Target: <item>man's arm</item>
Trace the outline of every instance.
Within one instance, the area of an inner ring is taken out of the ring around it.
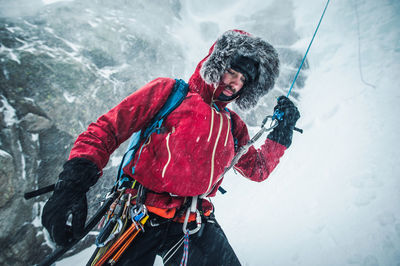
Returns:
[[[147,84],[126,98],[115,107],[105,114],[98,118],[97,122],[90,124],[87,130],[79,135],[70,153],[69,159],[78,157],[87,159],[95,163],[99,169],[103,169],[107,163],[110,156],[116,148],[133,134],[146,126],[162,107],[165,103],[173,88],[175,83],[175,79],[163,78],[158,78]]]
[[[254,146],[251,146],[246,154],[243,155],[239,161],[235,166],[235,169],[239,171],[242,175],[254,181],[260,182],[268,178],[270,174],[278,164],[280,159],[283,155],[286,148],[285,146],[278,143],[267,138],[265,142],[259,149],[255,149]],[[245,145],[250,139],[248,132],[247,126],[245,124],[236,113],[232,112],[231,111],[233,122],[235,126],[233,134],[238,140],[239,147]]]

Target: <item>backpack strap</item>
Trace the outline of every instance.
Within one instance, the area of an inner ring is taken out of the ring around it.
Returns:
[[[153,119],[149,126],[143,131],[142,139],[147,139],[153,132],[158,131],[158,133],[165,118],[175,109],[180,105],[186,96],[188,92],[188,84],[184,81],[180,79],[176,79],[176,82],[172,91],[163,107],[161,109]]]
[[[181,79],[176,79],[174,87],[166,102],[160,110],[151,121],[148,127],[139,131],[134,133],[131,137],[130,142],[121,162],[118,172],[117,178],[117,182],[121,184],[126,181],[129,177],[123,176],[123,168],[131,162],[134,158],[137,151],[139,150],[139,155],[137,159],[135,164],[132,169],[132,174],[134,174],[135,168],[139,160],[143,145],[141,144],[146,142],[152,133],[156,132],[159,134],[161,126],[165,118],[175,109],[180,105],[186,96],[188,92],[189,88],[187,83]]]
[[[234,142],[234,147],[235,153],[237,152],[239,148],[238,144],[238,140],[234,135],[233,133],[235,128],[234,120],[232,119],[232,115],[230,111],[226,106],[224,109],[224,110],[229,113],[231,122],[231,130]],[[219,113],[220,111],[217,105],[214,102],[214,106]]]
[[[234,147],[235,153],[238,151],[239,147],[238,143],[238,139],[236,138],[234,134],[235,126],[234,119],[233,121],[232,115],[229,109],[225,107],[225,110],[230,114],[231,126],[231,130],[234,142]]]

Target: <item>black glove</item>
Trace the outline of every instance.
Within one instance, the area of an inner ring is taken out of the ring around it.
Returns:
[[[284,113],[282,120],[278,120],[278,124],[267,137],[267,138],[272,140],[285,146],[288,148],[292,142],[293,130],[297,121],[300,117],[300,114],[297,108],[288,98],[284,96],[279,96],[277,105],[274,107],[274,111],[278,110]]]
[[[51,237],[56,244],[64,246],[68,244],[72,239],[77,238],[83,233],[87,214],[87,204],[86,193],[92,185],[94,185],[100,176],[100,172],[95,164],[89,160],[82,158],[73,158],[64,164],[64,170],[60,173],[58,182],[56,183],[53,195],[49,199],[44,206],[42,216],[42,224],[48,231]],[[72,226],[66,224],[68,217],[72,213]]]

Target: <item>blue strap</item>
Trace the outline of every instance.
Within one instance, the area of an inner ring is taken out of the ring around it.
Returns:
[[[297,79],[301,69],[304,63],[311,46],[318,30],[327,8],[330,1],[331,0],[328,0],[326,4],[323,12],[320,19],[312,38],[309,44],[305,54],[300,65],[296,74],[291,85],[287,95],[288,98],[292,90]],[[277,120],[281,121],[283,120],[284,112],[277,109],[274,113],[272,117],[273,120],[277,119]]]
[[[134,165],[131,170],[133,175],[138,164],[143,147],[142,143],[146,143],[151,135],[155,132],[160,133],[160,129],[165,118],[175,109],[180,105],[186,96],[188,92],[189,88],[187,83],[180,79],[176,79],[174,87],[166,102],[160,110],[152,120],[149,127],[134,133],[131,137],[130,142],[121,162],[118,172],[117,178],[117,182],[122,184],[124,180],[119,181],[123,175],[123,168],[129,164],[134,158],[137,151],[139,150],[139,154],[137,159]]]
[[[287,96],[288,98],[290,94],[294,85],[295,81],[296,81],[300,71],[305,61],[307,55],[309,51],[313,41],[315,37],[320,25],[323,18],[326,10],[330,1],[331,0],[328,0],[326,4],[323,12],[320,19],[318,24],[311,41],[304,56],[299,68],[292,83],[288,93]]]
[[[128,165],[134,156],[136,152],[139,147],[141,132],[142,131],[137,131],[139,132],[135,132],[131,137],[130,142],[121,162],[118,172],[118,179],[122,179],[121,178],[123,174],[123,168],[127,165]]]

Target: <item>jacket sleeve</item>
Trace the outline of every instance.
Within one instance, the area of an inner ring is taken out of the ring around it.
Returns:
[[[120,103],[109,111],[101,116],[95,123],[91,123],[86,131],[80,134],[75,142],[70,154],[69,159],[79,157],[88,159],[96,164],[99,169],[103,169],[107,163],[110,156],[118,146],[130,137],[133,133],[138,131],[146,126],[162,107],[165,103],[173,88],[175,83],[175,79],[163,78],[158,78],[147,84],[126,98]]]
[[[278,164],[280,159],[283,155],[286,147],[280,144],[269,139],[266,139],[264,144],[258,149],[255,149],[254,146],[251,146],[246,154],[244,154],[234,168],[240,172],[244,176],[254,181],[260,182],[268,178],[270,174]],[[235,125],[233,135],[237,138],[239,147],[245,145],[250,139],[248,132],[247,126],[245,124],[235,112],[231,112],[234,125]]]

